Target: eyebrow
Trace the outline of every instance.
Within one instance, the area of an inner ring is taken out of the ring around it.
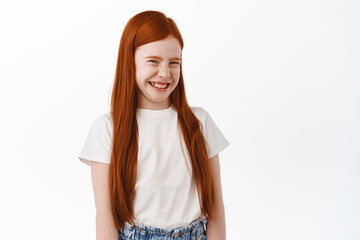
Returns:
[[[144,57],[147,58],[156,59],[163,60],[161,57],[157,56],[146,56],[148,57]],[[181,61],[181,59],[177,57],[174,57],[169,60],[177,60]]]

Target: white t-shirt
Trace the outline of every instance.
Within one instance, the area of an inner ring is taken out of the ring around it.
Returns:
[[[178,124],[177,113],[172,107],[162,110],[137,109],[137,118],[139,134],[138,145],[138,153],[137,176],[135,188],[134,207],[134,211],[135,223],[140,223],[161,228],[173,228],[187,225],[199,217],[205,218],[201,213],[198,195],[196,188],[195,183],[191,178],[192,175],[190,157],[186,149],[186,145],[182,138],[181,130]],[[90,161],[95,161],[110,164],[113,127],[111,113],[109,112],[99,116],[93,123],[79,156],[79,159],[90,166]],[[227,147],[229,143],[220,131],[208,113],[202,107],[191,107],[192,111],[202,124],[201,129],[207,143],[207,152],[209,158],[213,157]]]

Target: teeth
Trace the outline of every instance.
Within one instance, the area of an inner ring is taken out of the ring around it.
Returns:
[[[167,84],[162,85],[157,83],[150,82],[152,86],[154,86],[158,88],[166,88],[167,86]]]

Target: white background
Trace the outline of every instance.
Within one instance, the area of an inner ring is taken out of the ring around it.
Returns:
[[[40,240],[95,239],[95,208],[89,168],[77,158],[92,123],[96,117],[110,110],[110,99],[120,38],[126,22],[136,13],[146,10],[159,10],[175,20],[184,38],[183,69],[186,90],[190,106],[200,106],[208,111],[231,145],[220,154],[224,200],[226,209],[227,239],[260,240],[267,239],[276,240],[301,239],[351,240],[360,239],[360,46],[360,1],[285,0],[197,1],[68,1],[9,1],[0,3],[0,104],[1,108],[0,141],[1,154],[0,177],[0,239],[35,239]]]

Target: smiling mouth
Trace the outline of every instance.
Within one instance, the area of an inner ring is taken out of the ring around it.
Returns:
[[[149,83],[152,87],[159,89],[166,89],[168,88],[170,84],[168,83],[163,84],[165,83],[151,82],[150,80]]]

